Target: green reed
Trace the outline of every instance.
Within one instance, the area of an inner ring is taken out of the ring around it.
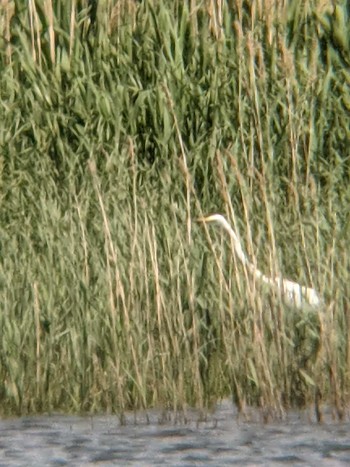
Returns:
[[[242,411],[248,403],[263,407],[266,417],[292,406],[314,405],[318,418],[322,419],[322,402],[332,403],[342,418],[350,389],[348,204],[350,200],[348,151],[349,133],[349,38],[345,2],[334,7],[317,1],[201,3],[187,2],[104,2],[94,11],[87,2],[23,2],[19,0],[1,4],[1,102],[0,137],[1,209],[0,412],[23,413],[57,410],[80,412],[115,412],[157,406],[183,411],[190,404],[205,409],[220,398],[231,396]],[[213,212],[225,214],[239,232],[248,256],[269,276],[281,275],[316,288],[326,300],[321,312],[297,311],[282,304],[277,296],[252,279],[237,262],[226,234],[215,227],[205,228],[193,222],[198,215]]]

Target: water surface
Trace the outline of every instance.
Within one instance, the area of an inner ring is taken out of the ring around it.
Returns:
[[[142,467],[156,465],[179,466],[192,466],[196,465],[215,466],[226,465],[253,466],[257,465],[322,466],[350,465],[350,423],[348,419],[342,422],[332,420],[331,412],[323,424],[316,423],[311,412],[291,412],[281,420],[264,424],[258,411],[252,412],[254,416],[247,420],[240,416],[230,402],[226,401],[219,405],[214,413],[207,416],[205,421],[198,412],[192,411],[178,416],[150,410],[147,414],[127,415],[123,425],[116,416],[103,416],[85,417],[57,415],[29,417],[0,421],[0,466],[93,466],[133,465]]]

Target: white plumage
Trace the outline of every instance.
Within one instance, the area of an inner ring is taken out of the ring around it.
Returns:
[[[316,308],[322,304],[322,301],[315,289],[304,286],[287,279],[277,278],[271,278],[265,275],[249,261],[243,251],[242,246],[238,237],[226,219],[221,214],[214,214],[197,220],[201,222],[218,222],[229,234],[233,241],[234,249],[239,259],[256,278],[276,289],[281,295],[285,302],[294,306],[300,309],[306,304]]]

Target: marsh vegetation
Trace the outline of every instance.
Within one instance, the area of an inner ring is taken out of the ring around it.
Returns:
[[[350,40],[346,2],[293,1],[112,1],[8,1],[0,5],[0,111],[0,251],[0,412],[21,413],[49,411],[114,412],[156,406],[180,410],[188,404],[203,408],[230,394],[241,409],[251,403],[278,413],[292,406],[332,403],[342,418],[349,399],[350,383],[349,234]],[[235,225],[250,260],[268,276],[282,276],[317,289],[326,302],[319,312],[289,308],[245,274],[225,233],[194,224],[196,216],[220,211]]]

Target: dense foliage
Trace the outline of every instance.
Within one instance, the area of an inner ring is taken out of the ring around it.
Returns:
[[[246,403],[276,409],[315,402],[318,411],[322,400],[333,402],[342,416],[350,388],[349,228],[350,54],[349,10],[346,2],[290,1],[150,1],[68,1],[19,0],[2,2],[0,8],[0,148],[0,290],[0,411],[21,413],[52,410],[115,411],[158,405],[178,409],[190,404],[202,407],[231,394],[242,409]],[[235,224],[249,257],[269,276],[281,275],[316,288],[326,300],[323,310],[298,312],[281,304],[278,296],[254,281],[236,261],[226,234],[198,226],[193,220],[201,213],[222,212]]]

